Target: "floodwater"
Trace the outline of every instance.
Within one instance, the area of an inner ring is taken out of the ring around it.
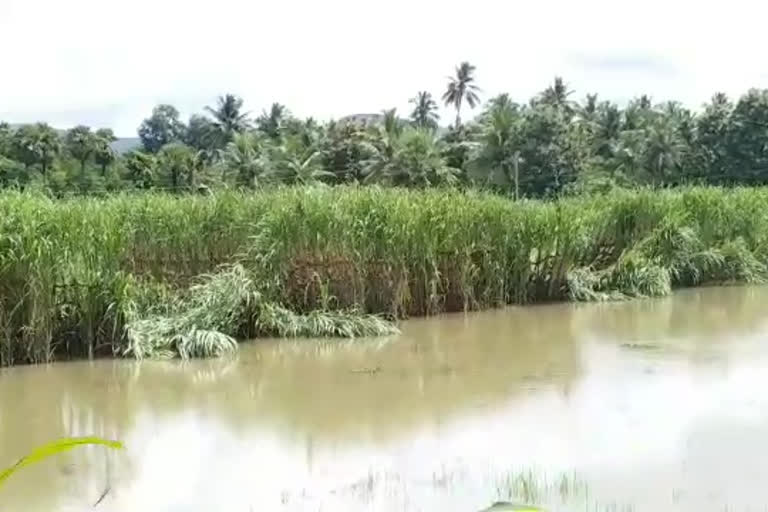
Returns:
[[[386,340],[343,342],[311,341],[263,341],[244,345],[238,358],[230,361],[163,362],[97,361],[14,368],[0,372],[0,468],[8,466],[36,446],[63,436],[97,435],[125,442],[121,453],[89,446],[21,470],[0,489],[0,511],[230,511],[478,511],[499,500],[526,502],[554,511],[764,511],[768,505],[768,286],[686,290],[666,299],[604,304],[532,306],[407,321],[400,336]]]

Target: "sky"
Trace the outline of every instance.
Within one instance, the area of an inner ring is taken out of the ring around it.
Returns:
[[[751,87],[768,87],[768,65],[763,34],[768,2],[739,0],[711,3],[706,0],[569,0],[377,0],[0,0],[0,119],[12,123],[46,121],[59,129],[81,124],[113,128],[119,136],[135,136],[136,128],[158,102],[175,104],[184,118],[215,102],[217,95],[231,92],[244,97],[246,108],[255,115],[275,101],[285,104],[294,114],[323,120],[395,107],[407,114],[409,98],[424,89],[439,97],[456,65],[465,59],[477,66],[477,81],[486,99],[505,91],[521,103],[548,85],[556,74],[564,77],[578,100],[591,91],[618,103],[645,92],[658,101],[676,99],[695,109],[718,90],[736,97]],[[454,116],[443,108],[444,123]]]

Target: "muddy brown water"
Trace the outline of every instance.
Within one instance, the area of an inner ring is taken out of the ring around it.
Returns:
[[[0,488],[0,511],[305,511],[478,511],[499,500],[535,503],[553,511],[767,510],[768,494],[768,287],[728,287],[687,290],[665,299],[606,304],[532,306],[407,321],[400,336],[386,340],[345,342],[268,340],[244,345],[236,361],[162,362],[96,361],[13,368],[0,371],[0,467],[5,467],[36,446],[62,436],[97,435],[122,440],[127,448],[118,454],[90,446],[24,469]]]

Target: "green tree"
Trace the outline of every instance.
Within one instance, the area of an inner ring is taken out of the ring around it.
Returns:
[[[502,93],[490,99],[485,110],[482,117],[486,117],[491,112],[495,109],[499,109],[517,113],[521,107],[512,100],[511,96],[507,93]]]
[[[445,93],[442,98],[447,106],[453,106],[456,110],[456,126],[461,126],[461,109],[465,101],[473,109],[480,102],[479,95],[480,90],[475,81],[475,75],[476,67],[467,62],[463,62],[456,68],[454,77],[449,77],[449,82]]]
[[[448,166],[442,155],[442,145],[431,131],[413,128],[397,129],[383,130],[381,140],[374,146],[375,150],[365,169],[365,182],[389,183],[398,186],[424,186],[458,183],[459,170]]]
[[[163,104],[154,108],[151,116],[143,121],[138,130],[138,133],[145,150],[150,153],[156,153],[163,147],[168,144],[184,140],[185,132],[185,125],[180,121],[179,112],[174,106]]]
[[[33,165],[39,165],[43,177],[47,179],[48,172],[61,150],[61,143],[59,135],[55,130],[45,123],[40,123],[33,125],[25,125],[16,130],[11,141],[11,152],[15,160],[22,163],[28,168]]]
[[[395,185],[423,187],[447,185],[452,185],[458,182],[460,171],[447,165],[442,155],[442,148],[440,143],[430,131],[415,129],[406,129],[398,140],[398,146],[395,156],[396,172],[390,175]]]
[[[368,132],[369,137],[366,146],[367,157],[362,173],[364,180],[368,182],[388,178],[397,173],[396,153],[398,149],[398,143],[404,128],[398,117],[395,109],[384,110],[381,124],[369,127]]]
[[[91,159],[95,152],[97,147],[97,137],[91,130],[91,128],[83,125],[79,125],[67,131],[64,140],[64,144],[67,151],[72,157],[80,163],[81,174],[85,173],[86,166],[87,162]]]
[[[281,130],[285,137],[291,137],[297,140],[306,148],[313,148],[318,149],[323,135],[323,131],[320,126],[312,117],[302,120],[289,116],[281,123]]]
[[[198,150],[192,156],[189,169],[187,175],[187,184],[190,190],[195,189],[199,185],[198,180],[206,169],[209,163],[209,155],[206,151]]]
[[[520,132],[522,119],[518,112],[516,105],[510,101],[508,95],[502,95],[489,102],[489,106],[482,118],[482,130],[472,167],[472,177],[474,181],[501,187],[509,191],[518,191],[517,186],[519,181],[520,153]]]
[[[333,173],[324,169],[321,160],[322,155],[319,151],[305,150],[295,147],[282,145],[276,147],[272,147],[269,153],[269,172],[272,177],[289,184],[311,185],[322,182],[334,177]]]
[[[680,171],[686,150],[686,146],[674,124],[660,119],[647,128],[645,133],[646,141],[646,168],[650,171],[652,183],[657,185],[669,181],[673,181],[680,178]]]
[[[580,114],[583,119],[587,121],[593,122],[598,112],[599,103],[598,102],[598,94],[587,94],[584,102],[580,108]]]
[[[15,160],[21,163],[28,169],[37,163],[37,155],[35,148],[36,131],[34,125],[23,125],[15,130],[12,135],[10,146],[10,156]]]
[[[37,131],[36,144],[37,148],[36,151],[38,155],[38,161],[43,175],[47,176],[47,172],[53,164],[55,160],[61,152],[61,140],[58,132],[47,124],[40,123],[36,125]]]
[[[188,180],[190,174],[194,173],[194,169],[196,153],[192,148],[182,143],[172,143],[163,147],[158,154],[157,162],[159,170],[168,177],[171,188],[175,190],[179,190],[184,182]]]
[[[324,167],[334,172],[337,182],[358,182],[363,179],[366,166],[368,161],[376,150],[372,141],[376,139],[377,135],[371,133],[357,123],[338,123],[332,122],[327,125],[318,144],[323,156]]]
[[[622,113],[618,106],[610,102],[600,103],[594,116],[594,132],[593,147],[596,154],[601,157],[606,158],[612,158],[616,153],[620,136],[622,132]]]
[[[257,119],[256,123],[259,130],[269,137],[276,140],[281,137],[283,125],[286,119],[290,117],[290,114],[288,110],[285,106],[278,103],[273,103],[268,111],[263,111],[261,116]]]
[[[9,124],[5,122],[0,122],[0,155],[8,156],[11,154],[13,131]]]
[[[106,175],[107,168],[116,160],[117,155],[112,145],[117,139],[112,130],[110,129],[98,129],[95,133],[93,158],[95,162],[101,169],[101,173],[102,177]]]
[[[398,117],[396,108],[386,110],[382,111],[382,120],[381,127],[383,128],[383,132],[379,132],[391,138],[395,138],[402,134],[405,127],[405,125],[402,120]]]
[[[561,108],[545,103],[540,103],[523,112],[519,133],[519,142],[520,158],[525,165],[521,167],[521,175],[519,183],[520,194],[532,197],[557,196],[582,173],[585,162],[586,142],[576,124],[570,122],[570,115]]]
[[[624,122],[622,130],[632,130],[641,129],[656,116],[652,108],[651,98],[647,95],[643,95],[630,102],[624,112]]]
[[[731,114],[727,135],[729,171],[723,181],[734,183],[757,185],[768,183],[768,127],[768,89],[751,89],[739,99]]]
[[[126,156],[125,161],[125,166],[128,172],[128,178],[133,184],[135,188],[145,189],[149,189],[153,187],[155,182],[158,166],[157,158],[151,154],[138,151],[134,151]]]
[[[615,175],[616,171],[635,184],[641,182],[646,167],[645,150],[646,142],[644,139],[644,134],[637,131],[626,131],[621,134],[620,139],[611,156],[612,165],[611,169]]]
[[[442,135],[440,147],[442,155],[448,167],[461,170],[466,170],[469,166],[477,150],[478,143],[476,141],[480,136],[481,129],[479,124],[472,123],[468,125],[462,125],[457,127],[453,125]]]
[[[223,174],[222,179],[226,182],[227,178],[227,174],[231,171],[237,178],[240,183],[249,187],[257,187],[263,180],[265,172],[265,163],[262,154],[262,148],[259,140],[253,133],[243,133],[241,134],[236,134],[223,153],[221,164],[223,168]]]
[[[199,151],[204,151],[208,154],[212,155],[217,149],[223,149],[217,128],[212,121],[203,115],[195,114],[190,117],[184,140],[186,144]]]
[[[702,168],[702,177],[709,183],[713,184],[722,183],[735,178],[734,174],[735,168],[732,167],[729,139],[737,130],[732,121],[734,106],[725,94],[717,93],[712,98],[710,103],[705,106],[703,112],[696,118],[696,137],[695,150],[698,157],[697,161]]]
[[[15,160],[6,157],[0,154],[0,186],[6,187],[14,183],[18,184],[24,182],[27,178],[23,164]]]
[[[550,105],[563,111],[569,118],[575,111],[575,104],[569,98],[573,93],[563,79],[564,78],[557,76],[551,85],[546,88],[539,96],[537,102]]]
[[[213,117],[213,125],[217,133],[221,144],[227,144],[232,141],[235,134],[244,133],[249,127],[248,112],[243,112],[243,99],[233,94],[228,94],[218,97],[216,107],[209,106],[204,109]]]
[[[417,95],[408,101],[413,105],[413,110],[410,117],[412,122],[416,127],[424,129],[434,129],[438,127],[439,116],[437,112],[438,106],[430,93],[425,91],[419,91]]]

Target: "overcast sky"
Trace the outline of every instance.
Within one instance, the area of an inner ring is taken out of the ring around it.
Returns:
[[[753,86],[768,87],[768,62],[764,32],[768,2],[739,0],[709,4],[704,0],[562,0],[463,0],[0,0],[0,119],[15,122],[47,121],[60,129],[83,123],[98,127],[112,127],[120,136],[133,136],[139,123],[159,101],[173,103],[186,117],[227,91],[243,96],[248,110],[256,114],[275,100],[287,105],[295,114],[323,119],[396,107],[403,113],[415,91],[426,89],[438,97],[445,87],[445,78],[462,59],[475,63],[484,98],[506,91],[521,102],[546,86],[556,74],[563,75],[580,100],[588,91],[618,101],[646,92],[658,101],[675,98],[695,108],[718,90],[736,95]]]

